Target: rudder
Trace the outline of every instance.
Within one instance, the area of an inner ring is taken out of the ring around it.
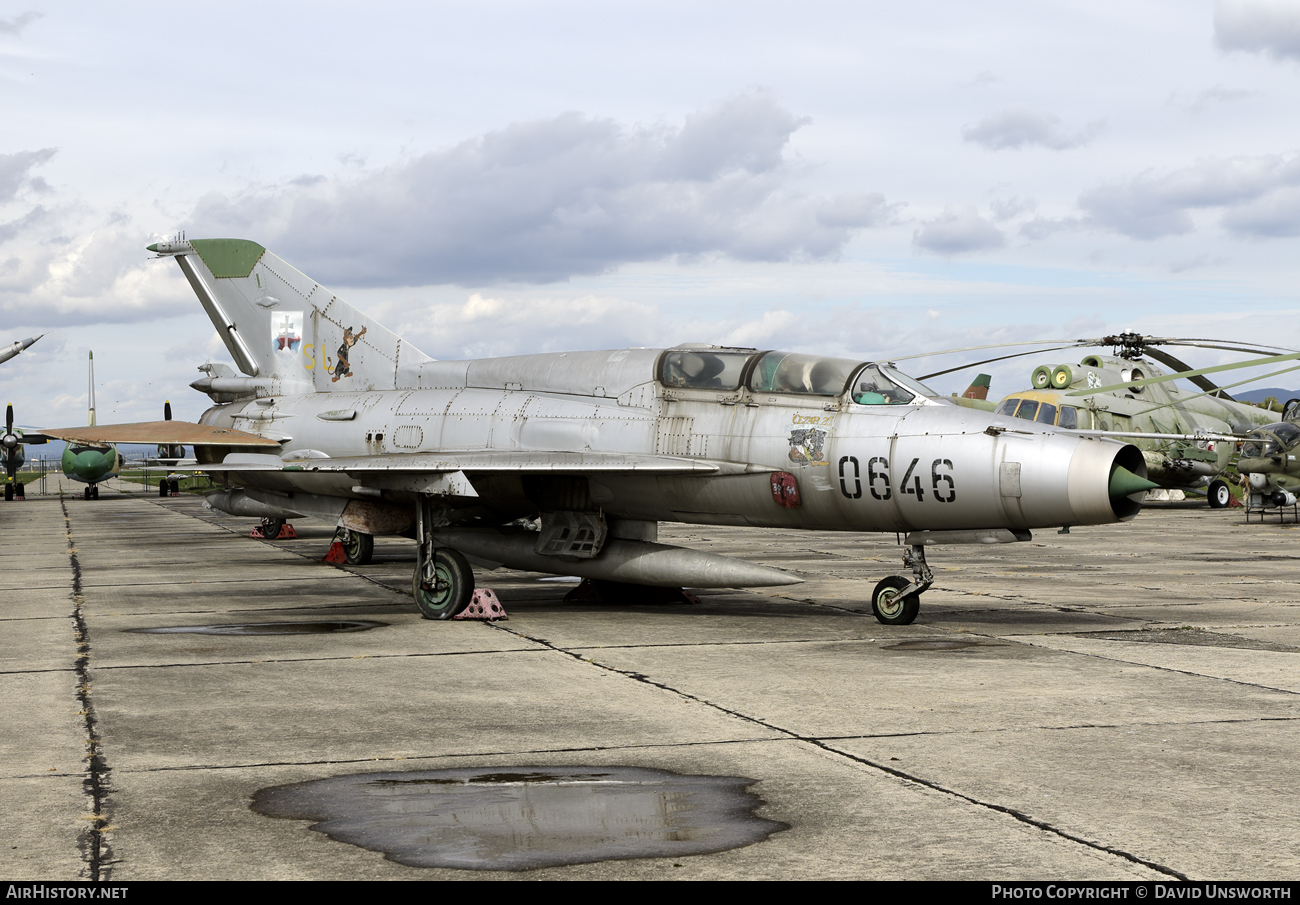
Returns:
[[[157,243],[148,248],[162,256],[174,256],[240,370],[249,376],[308,381],[319,391],[360,391],[396,388],[402,384],[398,373],[432,359],[257,243],[240,239],[198,239]]]

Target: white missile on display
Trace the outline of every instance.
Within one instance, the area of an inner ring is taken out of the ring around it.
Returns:
[[[16,356],[42,338],[46,334],[41,334],[21,341],[17,341],[7,346],[0,349],[0,364]]]

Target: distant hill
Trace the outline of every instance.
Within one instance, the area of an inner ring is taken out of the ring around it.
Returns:
[[[1236,400],[1256,403],[1260,403],[1266,398],[1271,396],[1282,402],[1295,398],[1300,398],[1300,390],[1272,387],[1268,388],[1253,389],[1243,392],[1228,391]]]

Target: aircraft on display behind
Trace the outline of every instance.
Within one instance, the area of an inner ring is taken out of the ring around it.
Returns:
[[[412,536],[418,541],[412,593],[426,618],[447,619],[464,609],[473,591],[472,563],[631,584],[706,588],[793,584],[797,577],[759,564],[657,543],[658,522],[900,533],[909,576],[887,576],[872,592],[872,608],[881,623],[909,624],[933,578],[924,556],[928,544],[1026,542],[1032,529],[1113,523],[1134,517],[1147,488],[1145,461],[1137,447],[954,405],[888,363],[706,345],[539,354],[467,361],[435,361],[251,240],[213,239],[156,243],[149,250],[176,260],[242,374],[212,363],[193,385],[215,402],[195,426],[172,421],[121,427],[141,442],[182,443],[181,430],[209,431],[196,451],[202,467],[225,485],[207,498],[217,510],[271,520],[314,517],[340,527],[351,562],[367,560],[376,534]]]
[[[1276,412],[1266,409],[1257,409],[1258,415],[1271,422],[1242,432],[1240,456],[1236,463],[1237,470],[1244,478],[1251,509],[1296,506],[1300,493],[1300,398],[1292,398],[1281,404],[1283,421],[1270,421]],[[1162,376],[1147,377],[1133,382],[1135,388],[1153,387],[1179,378],[1203,379],[1206,374],[1250,367],[1287,363],[1287,367],[1262,377],[1252,377],[1240,383],[1254,382],[1293,371],[1300,367],[1292,363],[1300,358],[1300,351]],[[1079,396],[1112,392],[1120,388],[1112,385],[1092,390],[1073,390],[1068,395]]]
[[[16,341],[9,345],[4,347],[0,347],[0,363],[6,362],[16,356],[36,342],[46,334],[41,334],[21,341]]]
[[[995,408],[998,413],[1028,421],[1126,438],[1142,449],[1149,479],[1166,488],[1206,492],[1212,508],[1228,507],[1233,496],[1224,475],[1236,454],[1236,445],[1226,436],[1239,436],[1274,420],[1274,415],[1254,405],[1234,401],[1227,392],[1196,372],[1189,378],[1202,392],[1188,393],[1169,381],[1150,384],[1135,383],[1149,377],[1178,377],[1194,370],[1157,345],[1188,345],[1272,354],[1268,351],[1212,340],[1186,340],[1144,336],[1128,332],[1093,340],[1080,340],[1064,348],[1112,346],[1115,355],[1088,354],[1077,364],[1041,364],[1032,371],[1029,389],[1006,395]],[[1174,375],[1141,358],[1145,355],[1178,369]],[[1115,388],[1078,397],[1077,391],[1095,390],[1107,384]]]
[[[83,498],[87,500],[99,498],[98,484],[120,473],[122,459],[116,447],[113,443],[94,443],[82,441],[67,443],[62,454],[61,464],[64,475],[70,479],[87,485],[83,490]],[[89,351],[88,359],[88,427],[96,427],[95,385],[93,362],[93,351]]]

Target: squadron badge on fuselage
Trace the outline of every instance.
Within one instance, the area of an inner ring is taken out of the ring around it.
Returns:
[[[790,461],[798,465],[822,465],[827,464],[824,450],[827,431],[814,428],[796,428],[791,431],[789,439],[790,446],[789,457]]]

